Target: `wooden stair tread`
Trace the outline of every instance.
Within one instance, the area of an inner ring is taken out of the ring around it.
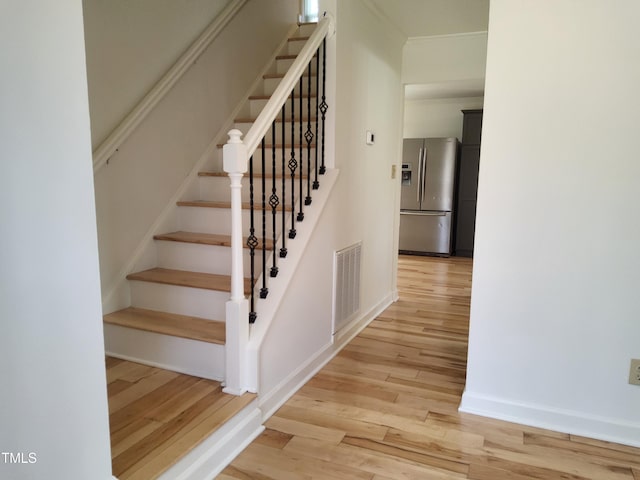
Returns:
[[[230,292],[231,280],[230,276],[198,272],[187,271],[159,268],[154,268],[140,272],[132,273],[127,276],[127,280],[134,280],[155,283],[189,287],[217,291]],[[245,278],[244,286],[245,290],[250,290],[251,286],[250,279]]]
[[[297,58],[297,54],[284,54],[276,56],[276,60],[291,60]],[[314,54],[312,58],[316,58],[317,57],[317,53],[314,53]]]
[[[306,143],[302,145],[299,143],[292,145],[289,143],[287,143],[283,146],[286,148],[290,148],[292,147],[297,149],[301,146],[302,146],[305,150],[307,146]],[[270,149],[273,145],[270,143],[266,143],[265,145],[265,149]],[[276,149],[278,149],[282,148],[282,144],[280,143],[276,143],[275,145]],[[317,143],[313,142],[311,144],[311,148],[314,149]],[[217,144],[217,148],[221,148],[225,145],[223,144]],[[259,146],[256,150],[257,153],[260,147]]]
[[[224,172],[200,171],[202,172],[198,172],[198,176],[207,177],[228,177],[228,173]],[[258,173],[254,173],[254,178],[259,178],[263,176],[268,179],[272,179],[274,174],[270,173],[266,173],[262,175]],[[276,174],[276,179],[282,179],[282,174]],[[290,174],[288,172],[285,178],[290,178]],[[307,178],[307,175],[303,175],[303,178]],[[249,176],[245,174],[245,178]],[[295,178],[299,178],[298,174]]]
[[[233,121],[236,123],[253,123],[258,119],[255,117],[239,117],[241,118],[237,118]],[[282,119],[283,118],[279,117],[275,119],[276,124],[277,123],[282,123]],[[316,117],[312,116],[310,120],[310,121],[314,122],[316,121]],[[303,122],[309,121],[305,115],[303,118]],[[291,120],[287,118],[286,123],[291,123]],[[296,122],[298,122],[300,118],[296,118]]]
[[[178,201],[177,204],[179,206],[198,207],[209,208],[220,208],[231,209],[231,202],[214,201],[195,200],[193,201]],[[250,202],[243,202],[242,207],[243,209],[248,210],[250,209]],[[261,209],[261,202],[254,202],[254,209]],[[282,208],[282,205],[279,205],[276,210],[281,212]],[[287,211],[291,211],[291,207],[289,205],[284,209]],[[271,207],[267,205],[267,211],[271,210]],[[297,175],[296,178],[300,178]]]
[[[171,241],[206,245],[230,247],[231,245],[231,235],[214,234],[195,232],[177,231],[153,236],[155,240]],[[267,250],[272,250],[273,248],[272,241],[268,240],[265,245]],[[243,245],[246,247],[247,237],[244,237]],[[256,248],[262,249],[260,241],[259,244]]]
[[[309,36],[293,36],[295,37],[290,37],[288,40],[288,42],[299,41],[305,41],[309,39],[311,37]]]
[[[270,99],[272,95],[251,95],[250,97],[249,95],[249,100],[266,100]],[[316,98],[316,94],[312,93],[311,95],[306,95],[306,94],[302,96],[302,99],[312,98]],[[297,94],[293,96],[293,98],[298,100],[301,98],[300,95]],[[290,95],[286,98],[291,99],[291,95]]]
[[[189,339],[224,345],[225,341],[225,323],[221,321],[211,320],[195,317],[150,310],[133,307],[130,307],[104,316],[104,322],[110,324]]]
[[[263,75],[263,79],[273,79],[284,78],[285,74],[283,73],[268,73]],[[302,78],[306,79],[310,78],[308,74],[304,74],[303,73]],[[312,79],[315,78],[315,74],[312,74]]]

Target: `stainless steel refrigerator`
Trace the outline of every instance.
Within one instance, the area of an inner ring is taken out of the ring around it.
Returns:
[[[452,222],[458,142],[456,138],[428,138],[424,139],[404,139],[403,152],[399,250],[403,252],[425,254],[450,255],[452,247]]]

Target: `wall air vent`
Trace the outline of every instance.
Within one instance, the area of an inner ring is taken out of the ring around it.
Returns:
[[[332,333],[334,334],[351,321],[360,310],[361,258],[362,243],[360,242],[342,250],[334,252],[334,281],[333,304],[333,326]]]

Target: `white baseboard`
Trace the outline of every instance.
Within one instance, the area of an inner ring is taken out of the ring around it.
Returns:
[[[259,404],[263,414],[263,423],[271,416],[310,379],[319,371],[349,342],[392,303],[392,293],[389,293],[375,306],[365,314],[354,320],[344,327],[334,335],[331,343],[325,345],[304,363],[294,371],[269,392],[259,395]]]
[[[637,447],[640,447],[640,424],[631,424],[614,419],[589,415],[576,411],[557,409],[541,405],[520,403],[465,391],[458,411],[541,428]]]
[[[214,478],[247,446],[264,430],[261,420],[261,413],[257,405],[256,399],[230,421],[226,423],[216,432],[199,444],[177,463],[159,477],[159,480],[210,480]]]

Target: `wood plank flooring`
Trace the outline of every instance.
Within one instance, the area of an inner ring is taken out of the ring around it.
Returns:
[[[399,268],[400,299],[382,314],[268,420],[266,431],[251,444],[217,478],[225,480],[346,479],[380,480],[397,479],[457,479],[490,480],[559,479],[582,480],[589,479],[640,480],[640,449],[464,414],[457,411],[465,381],[471,275],[471,260],[400,256]]]
[[[247,394],[240,397],[223,394],[220,383],[113,358],[106,357],[108,400],[109,407],[113,474],[120,480],[145,480],[154,479],[222,425],[226,421],[255,399],[255,395]]]

